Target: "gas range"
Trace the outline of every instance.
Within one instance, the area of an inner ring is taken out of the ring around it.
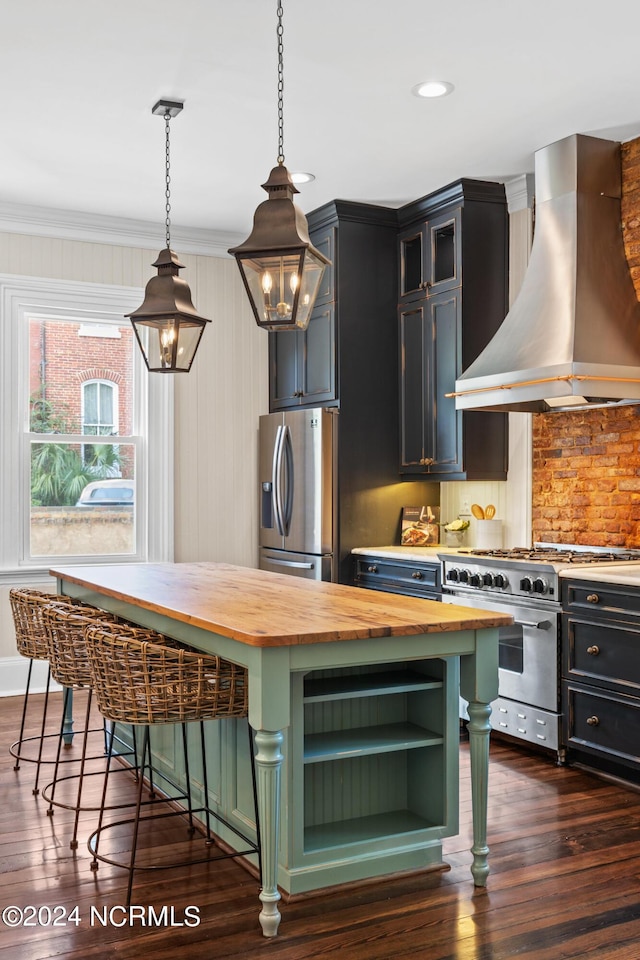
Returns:
[[[640,563],[640,551],[538,543],[532,547],[485,550],[460,550],[453,554],[440,553],[439,557],[443,563],[443,587],[454,590],[457,594],[483,592],[505,602],[510,598],[527,598],[538,601],[559,602],[559,572],[569,567],[601,564],[631,562]]]
[[[438,553],[443,565],[443,602],[483,609],[499,609],[512,615],[514,624],[499,629],[499,696],[492,706],[491,726],[496,731],[556,752],[560,763],[564,758],[561,728],[560,668],[561,611],[559,573],[569,567],[599,566],[609,563],[640,562],[640,552],[540,543],[531,548],[517,548],[509,550],[461,550],[454,553]]]

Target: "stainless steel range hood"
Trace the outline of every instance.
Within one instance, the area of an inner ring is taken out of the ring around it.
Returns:
[[[620,144],[584,135],[573,135],[538,151],[535,156],[536,222],[530,260],[520,293],[491,342],[456,382],[456,408],[541,412],[622,402],[640,402],[640,308],[626,260],[622,236],[620,204],[621,188]]]

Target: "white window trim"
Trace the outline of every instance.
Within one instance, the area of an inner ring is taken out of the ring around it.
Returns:
[[[122,324],[124,316],[144,297],[141,288],[6,275],[0,276],[0,448],[0,584],[7,586],[48,581],[48,568],[54,565],[73,565],[115,561],[113,557],[48,558],[35,561],[23,559],[24,521],[30,504],[25,497],[24,435],[29,429],[23,418],[29,414],[23,398],[28,397],[28,334],[26,318],[41,315],[79,321],[83,319]],[[134,404],[138,418],[133,431],[142,437],[143,455],[137,469],[138,503],[148,502],[146,515],[138,518],[143,525],[140,560],[169,561],[173,559],[173,453],[174,392],[172,377],[149,375],[138,349],[134,348]]]

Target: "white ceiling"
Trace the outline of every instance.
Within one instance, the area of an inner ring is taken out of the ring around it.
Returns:
[[[315,172],[316,182],[302,187],[298,203],[306,212],[334,198],[400,205],[463,176],[504,180],[532,170],[534,150],[577,131],[624,141],[640,134],[640,4],[635,0],[420,0],[284,0],[284,143],[287,168]],[[266,196],[260,188],[277,158],[276,0],[22,0],[0,0],[0,83],[2,90],[0,165],[0,203],[23,204],[157,222],[161,237],[164,218],[164,123],[150,111],[160,97],[184,99],[186,108],[171,124],[172,225],[247,235],[255,207]],[[442,100],[420,100],[411,95],[412,85],[431,76],[452,81],[456,91]]]

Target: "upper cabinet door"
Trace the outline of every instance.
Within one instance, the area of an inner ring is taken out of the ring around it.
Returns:
[[[331,402],[336,399],[336,360],[335,309],[333,301],[314,306],[307,330],[301,331],[281,331],[269,334],[270,376],[270,412],[301,406],[309,406]]]
[[[437,295],[451,290],[461,286],[462,282],[461,233],[461,212],[459,208],[453,212],[434,218],[427,223],[427,231],[429,243],[428,258],[427,289],[427,295]]]
[[[463,470],[462,413],[455,410],[455,400],[447,395],[454,389],[456,373],[460,362],[461,304],[459,291],[452,291],[400,309],[399,316],[401,456],[400,472],[445,480],[451,474],[458,474]]]
[[[276,333],[269,333],[269,353],[270,373],[269,380],[270,408],[271,412],[299,405],[301,392],[300,382],[301,377],[299,341],[301,334],[297,331],[280,331]]]
[[[400,232],[398,238],[399,270],[399,303],[407,303],[451,290],[461,285],[460,209],[453,211],[415,225]]]
[[[419,224],[399,233],[398,237],[399,273],[399,303],[405,303],[421,299],[426,296],[426,283],[427,279],[425,250],[427,246],[426,237],[426,224]]]
[[[335,307],[333,301],[314,306],[307,330],[299,337],[301,354],[299,361],[301,371],[300,402],[304,404],[324,404],[336,398],[336,356]]]
[[[333,225],[312,232],[311,241],[315,248],[326,257],[330,262],[325,269],[316,299],[315,307],[334,300],[335,296],[336,250],[336,229]]]

